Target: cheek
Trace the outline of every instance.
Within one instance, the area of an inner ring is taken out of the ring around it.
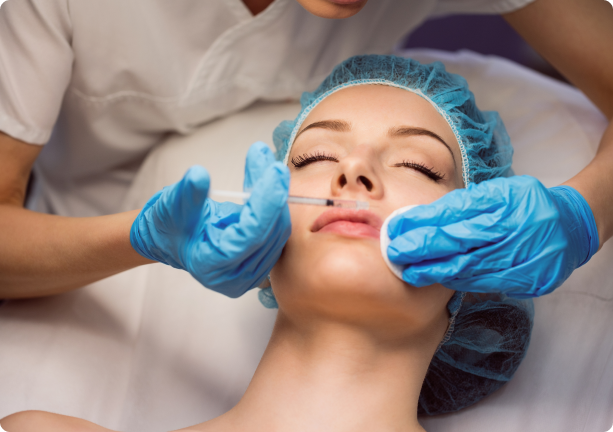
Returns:
[[[385,198],[386,202],[390,203],[393,210],[410,205],[416,205],[429,204],[439,199],[449,192],[455,189],[451,184],[450,186],[435,183],[428,179],[423,179],[414,177],[410,177],[406,176],[396,176],[396,178],[391,178],[386,182],[385,193]]]
[[[293,169],[291,172],[290,189],[290,194],[293,195],[313,197],[328,197],[330,193],[330,186],[336,167],[334,163],[330,162],[319,162],[303,168],[300,170]]]

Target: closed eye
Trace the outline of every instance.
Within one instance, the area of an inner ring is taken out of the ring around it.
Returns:
[[[394,167],[404,167],[413,169],[425,175],[434,181],[439,182],[445,178],[445,175],[436,171],[432,168],[430,168],[421,163],[414,162],[405,160],[405,161],[395,164]]]
[[[291,163],[293,164],[295,168],[300,168],[315,162],[322,161],[328,161],[339,162],[338,158],[334,155],[318,151],[314,153],[310,154],[305,153],[305,154],[297,156],[291,159]]]

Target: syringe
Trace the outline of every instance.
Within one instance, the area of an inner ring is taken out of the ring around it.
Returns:
[[[290,195],[287,201],[288,203],[308,205],[325,206],[342,208],[365,209],[369,209],[369,203],[364,201],[352,200],[316,198],[296,196]],[[241,192],[217,190],[211,190],[209,195],[221,196],[226,197],[248,199],[252,193],[246,192]]]

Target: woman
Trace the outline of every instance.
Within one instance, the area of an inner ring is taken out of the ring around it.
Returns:
[[[501,13],[529,42],[593,100],[609,119],[613,114],[613,83],[609,72],[613,67],[613,11],[601,0],[582,2],[547,0],[486,1],[478,4],[456,0],[383,1],[279,0],[149,2],[73,2],[69,0],[13,0],[4,3],[0,12],[0,52],[3,60],[0,78],[0,217],[5,230],[0,231],[0,298],[32,297],[63,292],[154,260],[185,269],[206,286],[235,297],[261,282],[276,260],[289,231],[289,220],[280,214],[280,201],[270,201],[285,184],[279,176],[260,186],[265,190],[251,199],[258,210],[239,233],[228,233],[226,248],[221,252],[204,248],[194,256],[181,256],[178,252],[192,237],[190,215],[201,210],[197,202],[187,212],[174,214],[168,206],[169,220],[151,220],[136,254],[128,235],[138,212],[117,213],[121,199],[145,154],[170,133],[189,133],[195,126],[242,108],[258,99],[283,100],[314,86],[339,61],[353,54],[389,51],[402,36],[430,16],[454,13]],[[404,278],[417,286],[435,280],[449,286],[487,291],[493,280],[502,287],[506,280],[523,280],[520,289],[527,296],[541,295],[557,288],[576,267],[583,264],[613,233],[610,167],[613,149],[610,130],[594,163],[569,183],[579,192],[563,200],[534,183],[506,184],[506,195],[511,198],[530,195],[534,200],[501,200],[495,190],[473,193],[469,188],[459,200],[443,204],[457,208],[455,219],[436,220],[437,207],[420,223],[422,227],[452,225],[472,217],[457,204],[470,199],[481,207],[478,213],[497,203],[509,222],[532,216],[533,229],[491,219],[488,226],[509,227],[485,239],[471,222],[455,244],[434,245],[424,242],[424,230],[402,230],[416,248],[401,251],[397,260],[404,265],[423,263],[419,275],[409,270]],[[27,182],[33,166],[38,181],[31,212],[23,208]],[[523,260],[504,260],[525,239],[534,239],[530,254]],[[237,276],[236,267],[249,256],[254,270]],[[540,254],[544,244],[568,252],[554,256]],[[537,216],[543,212],[554,212],[558,217],[543,223]],[[461,262],[480,263],[471,274]],[[150,253],[161,244],[167,247],[167,253]],[[441,258],[436,265],[424,259],[434,254]],[[247,244],[250,256],[233,246]],[[200,264],[225,262],[222,268]],[[208,189],[207,179],[201,179],[200,189]],[[267,231],[263,223],[272,223],[276,228]]]
[[[424,66],[413,60],[387,56],[365,56],[350,59],[338,66],[314,94],[303,96],[304,107],[296,122],[285,122],[274,132],[279,158],[289,163],[292,194],[368,201],[370,210],[328,209],[312,206],[291,207],[292,233],[270,276],[275,300],[270,291],[262,297],[266,304],[278,301],[279,311],[271,340],[245,395],[233,409],[216,419],[182,430],[189,431],[328,430],[332,431],[391,430],[423,431],[417,420],[418,411],[432,415],[456,411],[477,402],[510,380],[527,351],[532,325],[532,300],[514,300],[502,295],[477,295],[455,292],[438,284],[419,289],[408,285],[389,271],[379,249],[382,221],[400,206],[427,204],[464,187],[463,154],[468,155],[467,168],[493,178],[508,172],[512,152],[504,127],[496,113],[480,113],[462,77],[446,73],[440,63]],[[65,430],[69,427],[81,432],[109,430],[78,419],[37,412],[23,412],[4,419],[1,425],[10,432]],[[459,110],[490,138],[465,146],[441,112],[450,105],[436,102],[441,95],[454,96]],[[254,146],[250,151],[266,152],[263,147]],[[191,176],[202,168],[191,168]],[[287,169],[277,162],[274,168]]]

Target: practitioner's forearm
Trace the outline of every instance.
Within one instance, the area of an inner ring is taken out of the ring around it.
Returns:
[[[537,0],[526,6],[503,15],[506,20],[529,44],[593,102],[609,120],[613,117],[613,49],[613,8],[604,0]]]
[[[563,184],[573,187],[582,194],[590,206],[594,215],[599,235],[600,247],[613,235],[613,121],[611,121],[603,136],[596,156],[589,165],[578,174]]]
[[[611,47],[613,43],[613,11],[607,2],[599,0],[537,0],[524,7],[504,15],[505,19],[527,42],[591,100],[609,120],[613,120],[613,51]],[[597,156],[584,170],[564,184],[573,187],[581,193],[590,205],[596,221],[601,247],[613,234],[613,128],[610,124],[602,139]]]
[[[0,298],[21,298],[43,296],[65,292],[143,264],[152,262],[137,253],[131,246],[129,238],[130,228],[139,211],[133,211],[114,215],[86,218],[70,218],[36,213],[17,206],[2,204],[0,208],[0,219],[2,227],[0,231]]]

